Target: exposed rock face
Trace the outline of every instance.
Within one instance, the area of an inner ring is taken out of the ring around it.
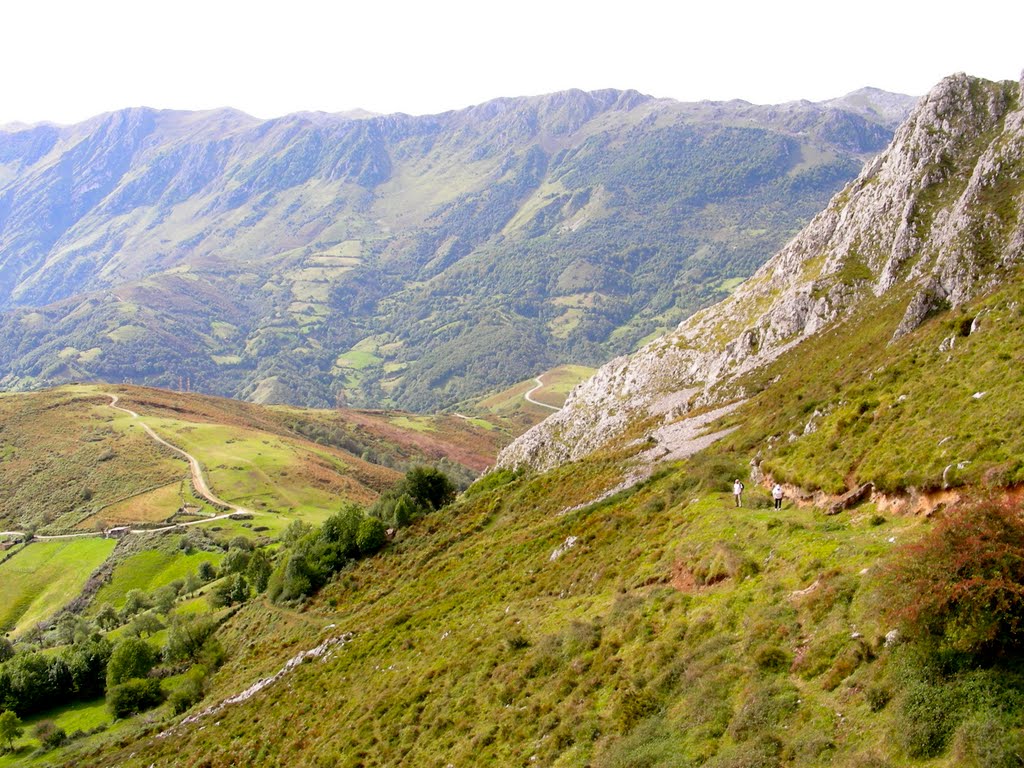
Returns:
[[[1024,111],[1021,104],[1022,83],[1009,81],[994,83],[958,74],[944,80],[926,96],[898,130],[889,148],[872,162],[805,229],[726,300],[686,320],[676,331],[648,344],[634,355],[611,361],[571,394],[564,409],[516,440],[499,455],[498,466],[526,464],[543,469],[581,457],[617,439],[632,423],[655,414],[657,403],[681,390],[690,391],[689,408],[702,408],[742,397],[735,378],[771,361],[802,340],[851,315],[865,298],[889,296],[907,307],[894,339],[910,332],[938,307],[961,304],[997,282],[1003,269],[1024,261]]]

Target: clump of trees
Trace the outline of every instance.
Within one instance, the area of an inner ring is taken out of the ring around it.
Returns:
[[[112,651],[110,643],[104,638],[94,638],[64,649],[58,654],[47,654],[37,651],[29,651],[18,653],[0,665],[0,710],[10,710],[20,716],[31,715],[66,703],[70,700],[87,700],[103,694],[105,686],[106,667]]]
[[[282,537],[286,549],[268,580],[267,593],[273,601],[293,600],[311,594],[322,586],[331,576],[349,562],[359,557],[370,555],[379,550],[385,542],[384,524],[378,519],[367,516],[361,508],[349,503],[340,511],[328,518],[318,530],[297,520],[288,526]]]
[[[442,508],[454,500],[456,493],[455,486],[443,472],[434,468],[422,466],[410,469],[396,487],[384,495],[367,511],[354,504],[347,504],[318,529],[296,520],[282,534],[284,550],[267,582],[267,593],[273,601],[295,600],[311,594],[323,586],[331,576],[353,560],[374,554],[386,545],[386,527],[398,528],[409,524],[419,517]]]
[[[397,486],[381,496],[369,510],[369,515],[383,521],[391,528],[400,528],[408,525],[417,518],[438,510],[454,501],[457,489],[447,475],[435,468],[427,466],[417,466],[409,470]]]

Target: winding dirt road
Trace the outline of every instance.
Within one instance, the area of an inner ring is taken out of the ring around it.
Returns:
[[[206,482],[200,463],[195,457],[161,437],[148,425],[140,420],[139,414],[127,408],[118,405],[119,395],[107,394],[111,399],[109,407],[130,415],[153,440],[167,447],[182,457],[188,462],[194,487],[197,493],[215,506],[226,507],[231,511],[218,515],[214,515],[190,522],[176,523],[154,528],[129,528],[127,532],[136,534],[164,532],[207,523],[228,518],[237,513],[252,514],[252,510],[224,501],[214,494]],[[79,533],[50,535],[34,535],[33,540],[53,540],[88,537],[105,536],[106,531],[91,531]],[[0,536],[26,536],[25,531],[0,531]]]
[[[524,394],[524,399],[532,404],[556,411],[556,412],[562,410],[562,408],[555,406],[536,400],[531,395],[544,386],[541,376],[538,376],[533,379],[537,383],[534,387]]]
[[[217,497],[209,487],[203,474],[201,465],[195,457],[159,436],[153,429],[139,419],[139,415],[133,411],[118,405],[119,395],[110,394],[111,401],[110,407],[128,414],[134,419],[138,420],[139,424],[153,440],[167,447],[187,460],[189,464],[193,483],[198,494],[216,506],[227,507],[231,509],[232,513],[239,512],[251,513],[251,510],[231,504]]]

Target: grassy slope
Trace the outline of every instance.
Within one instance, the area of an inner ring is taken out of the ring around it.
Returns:
[[[1024,326],[1021,322],[1024,285],[1020,273],[1005,281],[1005,287],[958,310],[938,314],[909,336],[889,345],[903,307],[893,304],[867,307],[863,318],[803,343],[793,355],[751,378],[746,386],[761,393],[728,420],[740,427],[722,447],[762,455],[764,468],[781,479],[811,489],[839,492],[869,481],[885,492],[941,488],[945,484],[1007,487],[1024,482],[1024,439],[1017,427],[1024,418],[1024,409],[1019,394],[1024,386]],[[974,318],[979,318],[976,332],[964,336]],[[939,349],[951,337],[953,349]]]
[[[165,438],[199,457],[215,494],[256,510],[253,520],[219,520],[202,528],[223,543],[236,536],[278,535],[294,518],[319,523],[347,500],[367,504],[401,477],[395,469],[370,463],[339,448],[310,441],[298,430],[324,424],[332,429],[326,436],[351,436],[345,445],[364,446],[398,465],[437,461],[459,469],[468,477],[494,455],[497,439],[490,431],[461,423],[452,416],[426,420],[434,427],[429,438],[394,424],[385,413],[304,412],[298,409],[273,409],[220,399],[127,387],[110,387],[121,395],[123,405],[140,413],[143,420]],[[46,519],[53,522],[40,532],[113,524],[144,524],[172,518],[183,501],[197,502],[185,480],[187,469],[182,460],[168,458],[127,414],[109,409],[106,388],[76,385],[32,394],[0,396],[0,410],[7,418],[0,423],[0,488],[9,494],[0,504],[11,511],[2,529],[23,528]],[[89,576],[115,548],[112,540],[84,539],[71,541],[33,543],[0,566],[0,621],[19,632],[52,616],[80,593]],[[129,589],[153,590],[195,569],[201,559],[219,560],[220,555],[201,553],[191,555],[157,544],[116,564],[111,579],[91,602],[94,607],[108,600],[119,607]],[[78,491],[86,484],[95,490],[86,502]],[[9,504],[12,497],[24,506]]]
[[[190,572],[195,572],[203,561],[209,561],[216,567],[223,557],[223,553],[215,553],[200,551],[188,554],[164,549],[148,549],[126,558],[115,567],[110,580],[99,589],[91,604],[96,608],[108,602],[119,610],[123,607],[126,595],[130,590],[137,589],[150,594],[156,589],[177,579],[183,578]]]
[[[0,628],[17,635],[37,622],[43,621],[79,594],[87,579],[113,550],[115,542],[111,540],[91,538],[36,542],[0,565]]]
[[[1023,448],[1005,426],[1018,423],[1020,282],[1007,280],[1007,287],[961,312],[939,314],[901,342],[885,347],[902,312],[897,303],[867,307],[862,319],[805,343],[770,369],[747,380],[753,399],[728,418],[740,428],[714,448],[632,490],[578,511],[564,511],[614,485],[623,470],[618,458],[600,457],[477,495],[411,529],[382,555],[350,568],[300,612],[258,604],[248,606],[220,634],[232,657],[213,683],[212,702],[237,692],[329,634],[352,629],[357,639],[323,663],[300,666],[290,680],[218,715],[218,727],[188,726],[171,742],[147,738],[144,725],[122,750],[95,742],[74,753],[84,764],[185,765],[277,764],[314,759],[325,765],[465,764],[583,766],[964,765],[975,720],[937,704],[922,715],[921,691],[953,701],[935,681],[923,680],[906,646],[885,647],[881,639],[890,628],[879,593],[889,552],[931,527],[928,519],[882,514],[870,503],[834,518],[804,506],[773,513],[763,488],[748,489],[749,509],[732,509],[727,483],[760,452],[765,468],[804,487],[839,491],[867,479],[892,488],[936,486],[950,455],[969,462],[955,481],[1003,486],[1017,482]],[[945,742],[933,760],[911,758],[912,740],[929,728],[941,729]],[[940,354],[937,345],[980,314],[979,330]],[[981,709],[1002,695],[984,669],[966,675],[982,682]],[[1001,727],[1009,740],[1020,737],[1014,716]],[[572,535],[577,544],[553,560],[553,553]],[[816,408],[818,430],[801,434]],[[345,739],[337,739],[337,722],[346,722]],[[1017,686],[1012,672],[1000,685]]]
[[[42,533],[94,527],[98,521],[145,522],[168,518],[183,501],[164,487],[179,483],[188,475],[185,463],[145,435],[127,414],[109,409],[106,392],[118,392],[125,407],[138,411],[153,428],[195,455],[207,469],[212,487],[225,498],[263,508],[289,511],[319,519],[343,497],[366,503],[396,480],[398,472],[415,463],[443,463],[467,481],[490,462],[507,435],[447,417],[432,418],[430,436],[399,426],[384,412],[322,411],[266,407],[222,399],[132,387],[76,385],[25,395],[0,395],[0,529],[39,527]]]
[[[552,414],[551,410],[526,401],[524,395],[536,386],[535,378],[530,378],[500,392],[492,394],[470,405],[465,406],[464,410],[482,415],[485,419],[493,419],[514,434],[525,430]],[[595,369],[584,366],[567,364],[555,367],[538,375],[545,385],[533,393],[532,397],[540,402],[561,407],[573,387],[593,374]]]
[[[166,454],[146,435],[116,431],[111,428],[111,411],[100,404],[106,401],[98,387],[80,386],[53,389],[31,395],[0,394],[0,526],[7,528],[31,525],[69,529],[106,505],[180,479],[188,471],[185,463]]]
[[[641,765],[689,765],[717,754],[722,760],[748,753],[770,733],[802,764],[825,764],[844,755],[871,753],[890,736],[890,712],[871,713],[862,687],[884,669],[886,658],[849,667],[848,657],[862,646],[850,633],[859,630],[870,646],[889,628],[878,621],[871,601],[873,568],[896,542],[912,536],[920,521],[902,518],[874,525],[868,510],[836,520],[794,507],[777,514],[764,508],[735,510],[728,494],[696,492],[685,472],[669,471],[629,496],[558,517],[568,477],[600,486],[610,474],[577,466],[488,493],[422,524],[385,554],[349,570],[301,614],[256,604],[243,611],[221,635],[233,654],[217,681],[212,701],[238,691],[329,634],[354,629],[357,638],[324,663],[303,665],[285,682],[217,715],[217,727],[186,726],[172,738],[131,742],[122,752],[75,756],[85,764],[180,765],[282,764],[295,761],[331,765]],[[764,669],[756,659],[772,658],[766,648],[783,660],[779,668]],[[552,553],[572,535],[578,543],[553,561]],[[702,575],[718,582],[706,587],[694,583]],[[338,722],[346,723],[344,739],[338,739]],[[793,594],[818,582],[805,597]]]

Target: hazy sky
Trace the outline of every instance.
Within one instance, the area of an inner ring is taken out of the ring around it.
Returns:
[[[431,113],[468,106],[494,97],[544,93],[569,88],[633,88],[652,95],[686,100],[742,98],[757,103],[830,98],[867,85],[918,95],[957,70],[994,79],[1017,79],[1024,65],[1024,4],[1016,0],[974,0],[958,3],[868,0],[852,3],[792,0],[750,2],[639,0],[618,3],[517,0],[506,2],[339,0],[335,2],[196,0],[53,0],[3,4],[0,52],[0,124],[12,121],[74,122],[104,111],[133,106],[192,109],[232,106],[264,118],[301,110],[342,111],[359,107],[378,112]]]

